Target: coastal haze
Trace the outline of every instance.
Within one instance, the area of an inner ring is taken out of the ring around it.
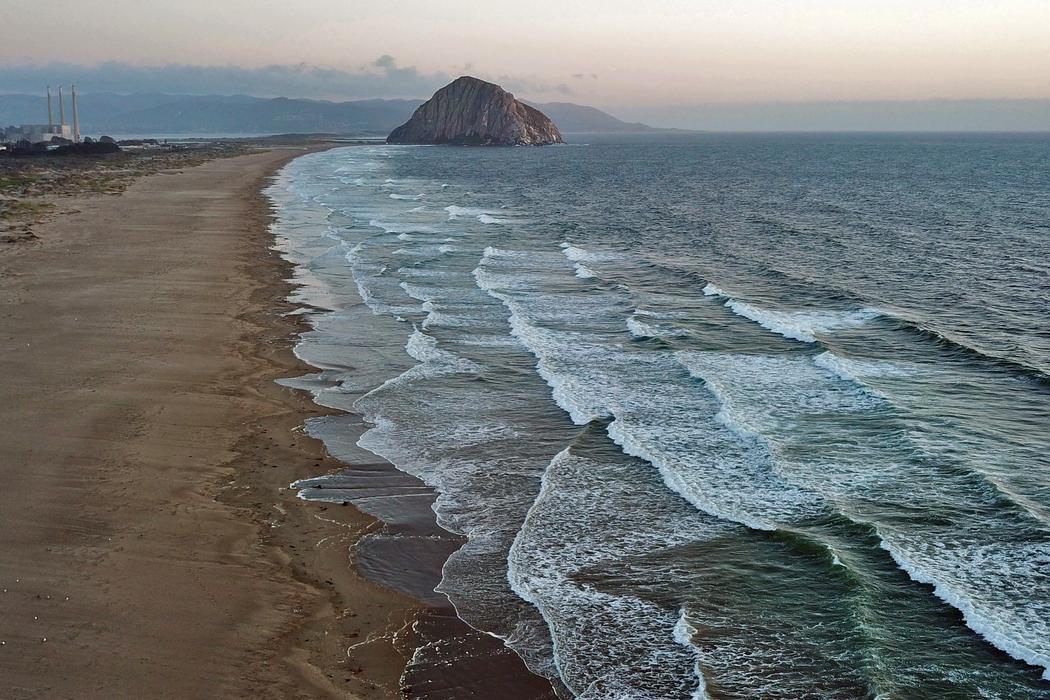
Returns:
[[[128,1],[69,3],[47,0],[17,4],[5,17],[5,40],[0,47],[0,92],[40,95],[42,84],[76,81],[84,92],[207,94],[347,100],[381,98],[424,99],[462,73],[497,82],[518,97],[535,102],[569,102],[594,106],[623,119],[663,127],[728,130],[1050,130],[1050,87],[1040,66],[1050,65],[1050,5],[1033,0],[1000,2],[928,0],[877,3],[813,1],[787,4],[762,0],[647,3],[644,10],[629,2],[531,3],[527,12],[512,6],[479,6],[464,0],[439,4],[412,1],[349,5],[328,0],[298,5],[236,1],[217,5],[196,0],[162,8]]]
[[[320,133],[374,136],[384,136],[409,119],[422,100],[400,99],[376,99],[341,102],[280,98],[261,98],[245,96],[208,96],[147,93],[130,95],[107,93],[92,93],[80,99],[84,131],[97,134],[156,135],[177,134],[203,136],[219,136],[289,133]],[[638,123],[627,123],[595,108],[560,102],[531,104],[556,121],[565,131],[577,133],[638,132],[652,131],[653,127]],[[14,94],[0,95],[0,124],[33,123],[46,115],[47,96]]]

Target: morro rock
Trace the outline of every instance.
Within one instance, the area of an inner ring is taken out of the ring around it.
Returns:
[[[513,145],[544,145],[564,142],[555,124],[540,111],[519,101],[499,86],[465,75],[437,91],[432,98],[420,106],[406,123],[396,128],[387,138],[388,143],[399,144]]]

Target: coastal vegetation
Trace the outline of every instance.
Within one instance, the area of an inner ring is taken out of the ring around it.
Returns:
[[[211,142],[189,145],[158,146],[133,150],[122,150],[115,144],[96,142],[61,147],[28,157],[0,152],[0,244],[34,240],[33,226],[44,222],[75,198],[120,194],[135,180],[145,175],[197,166],[218,157],[227,157],[244,154],[251,149],[247,144],[234,142]]]

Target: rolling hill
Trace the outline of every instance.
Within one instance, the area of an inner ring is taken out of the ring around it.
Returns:
[[[240,96],[88,93],[80,96],[81,131],[86,134],[154,135],[159,134],[218,134],[328,133],[354,135],[384,135],[407,120],[422,101],[406,99],[375,99],[344,102],[283,98]],[[565,132],[633,133],[659,130],[645,125],[624,122],[596,108],[560,102],[532,104],[550,117]],[[45,122],[47,114],[45,97],[21,94],[0,94],[0,125]],[[67,122],[70,118],[70,107],[67,96]]]

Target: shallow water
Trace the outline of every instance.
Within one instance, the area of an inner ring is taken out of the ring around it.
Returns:
[[[470,626],[503,639],[535,672],[557,680],[579,698],[1050,698],[1050,220],[1050,138],[997,136],[753,136],[638,139],[541,149],[491,149],[361,146],[304,156],[287,166],[272,189],[280,250],[297,265],[298,299],[318,309],[296,352],[320,371],[303,383],[323,403],[362,416],[368,429],[350,446],[346,424],[328,420],[308,426],[339,456],[357,462],[372,452],[419,481],[369,493],[369,506],[393,518],[431,502],[440,527],[467,542],[446,561],[438,588]],[[305,497],[320,497],[353,476],[305,482]],[[407,529],[402,537],[439,536]]]

